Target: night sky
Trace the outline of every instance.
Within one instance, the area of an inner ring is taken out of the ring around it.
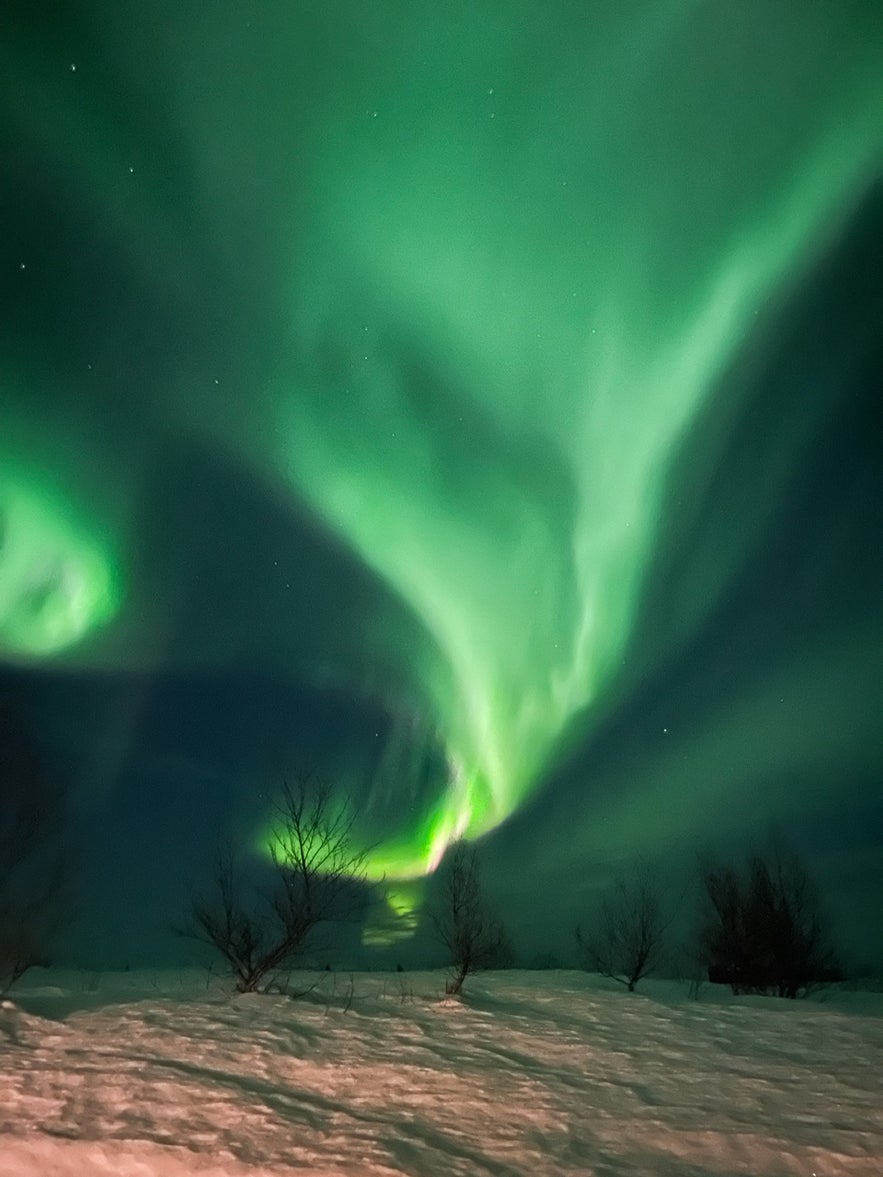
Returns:
[[[460,834],[481,841],[488,885],[522,953],[566,952],[598,886],[640,858],[680,887],[701,852],[741,852],[776,822],[811,861],[852,961],[879,961],[883,943],[883,495],[883,45],[877,0],[840,3],[576,0],[313,0],[4,3],[0,55],[0,690],[22,710],[52,769],[71,790],[81,869],[77,916],[63,948],[72,961],[143,964],[184,949],[168,932],[222,835],[232,833],[257,860],[265,858],[269,810],[283,776],[323,774],[358,806],[358,836],[409,932],[446,846]]]

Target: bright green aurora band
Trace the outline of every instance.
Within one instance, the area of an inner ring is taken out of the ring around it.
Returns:
[[[15,459],[5,455],[0,474],[0,654],[15,661],[48,656],[65,649],[114,615],[119,604],[120,588],[111,553],[101,535],[95,535],[78,514],[69,495],[63,496],[49,481],[15,471]]]
[[[316,148],[314,286],[296,288],[293,309],[298,395],[282,374],[270,392],[281,443],[273,458],[316,509],[406,600],[429,628],[446,663],[422,668],[448,752],[452,780],[440,804],[401,845],[376,854],[376,872],[404,878],[433,868],[453,837],[483,835],[510,815],[539,779],[571,718],[592,702],[616,667],[629,631],[674,451],[736,350],[749,339],[771,298],[807,262],[870,176],[878,159],[882,86],[859,28],[834,55],[823,26],[807,30],[807,13],[793,11],[792,27],[736,35],[721,5],[656,5],[654,19],[617,16],[572,40],[556,37],[484,46],[443,82],[443,52],[458,55],[453,29],[438,27],[426,41],[442,46],[434,63],[405,54],[352,99],[353,117]],[[329,332],[351,339],[330,362],[322,343]],[[522,79],[525,68],[543,76],[547,89],[539,95]]]
[[[284,278],[275,312],[282,324],[260,388],[212,389],[212,404],[178,387],[159,391],[178,420],[289,487],[419,616],[433,642],[415,673],[445,748],[451,777],[442,795],[372,852],[371,873],[405,881],[431,872],[454,837],[477,837],[506,820],[542,778],[573,718],[597,699],[621,662],[654,543],[672,461],[723,373],[841,224],[880,164],[883,54],[875,3],[704,2],[460,3],[451,5],[330,3],[307,16],[298,5],[268,4],[246,34],[233,12],[140,30],[161,43],[135,57],[133,30],[115,32],[133,74],[163,60],[181,156],[220,254],[238,247],[226,229],[253,199],[248,219],[260,220],[262,199],[291,237],[277,242]],[[23,477],[2,483],[6,532],[0,565],[0,627],[6,647],[27,657],[51,655],[110,619],[117,602],[111,565],[76,521]],[[186,250],[176,258],[178,223],[145,178],[139,203],[104,176],[95,113],[79,137],[82,187],[98,190],[124,234],[150,221],[169,248],[154,266],[187,272]]]

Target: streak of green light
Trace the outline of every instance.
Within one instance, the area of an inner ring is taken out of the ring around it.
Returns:
[[[7,656],[27,659],[49,657],[77,643],[114,615],[121,601],[121,585],[109,545],[98,529],[90,525],[72,503],[46,479],[34,474],[14,473],[7,469],[0,478],[0,651]]]

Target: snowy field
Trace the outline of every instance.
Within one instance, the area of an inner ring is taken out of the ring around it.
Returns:
[[[461,1002],[444,1000],[442,973],[320,975],[318,987],[296,1001],[283,996],[233,996],[204,972],[102,974],[38,971],[27,977],[0,1011],[0,1177],[251,1177],[287,1174],[362,1177],[408,1174],[417,1177],[666,1177],[883,1176],[883,995],[832,991],[822,1000],[795,1004],[760,998],[736,1000],[706,986],[698,1000],[688,1000],[685,985],[650,981],[634,996],[602,979],[574,972],[509,972],[478,976]]]

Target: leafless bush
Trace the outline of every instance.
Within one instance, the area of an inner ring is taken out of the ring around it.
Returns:
[[[209,897],[198,895],[193,899],[186,933],[208,944],[221,955],[234,976],[237,991],[248,992],[263,989],[304,954],[316,929],[321,925],[353,918],[360,901],[359,884],[365,884],[365,852],[354,848],[352,836],[355,814],[350,802],[338,802],[327,783],[316,783],[304,776],[292,786],[285,784],[275,810],[275,823],[270,837],[273,883],[263,890],[243,867],[240,855],[231,845],[219,852],[213,892]]]
[[[744,867],[706,867],[703,872],[706,908],[700,934],[702,957],[711,981],[729,984],[735,993],[762,993],[789,998],[805,995],[814,985],[842,978],[830,939],[823,923],[817,893],[808,872],[796,854],[776,838],[767,851],[750,855]]]
[[[441,893],[431,914],[437,937],[450,953],[453,974],[445,989],[451,996],[460,993],[467,975],[478,970],[504,966],[510,963],[513,955],[510,941],[502,924],[488,908],[482,890],[477,851],[463,841],[457,841],[451,848],[443,865]]]
[[[657,969],[663,953],[670,916],[665,912],[660,890],[645,867],[640,867],[633,878],[618,880],[603,893],[595,920],[589,932],[576,928],[576,937],[587,963],[591,969],[626,986],[632,992],[640,980]]]

